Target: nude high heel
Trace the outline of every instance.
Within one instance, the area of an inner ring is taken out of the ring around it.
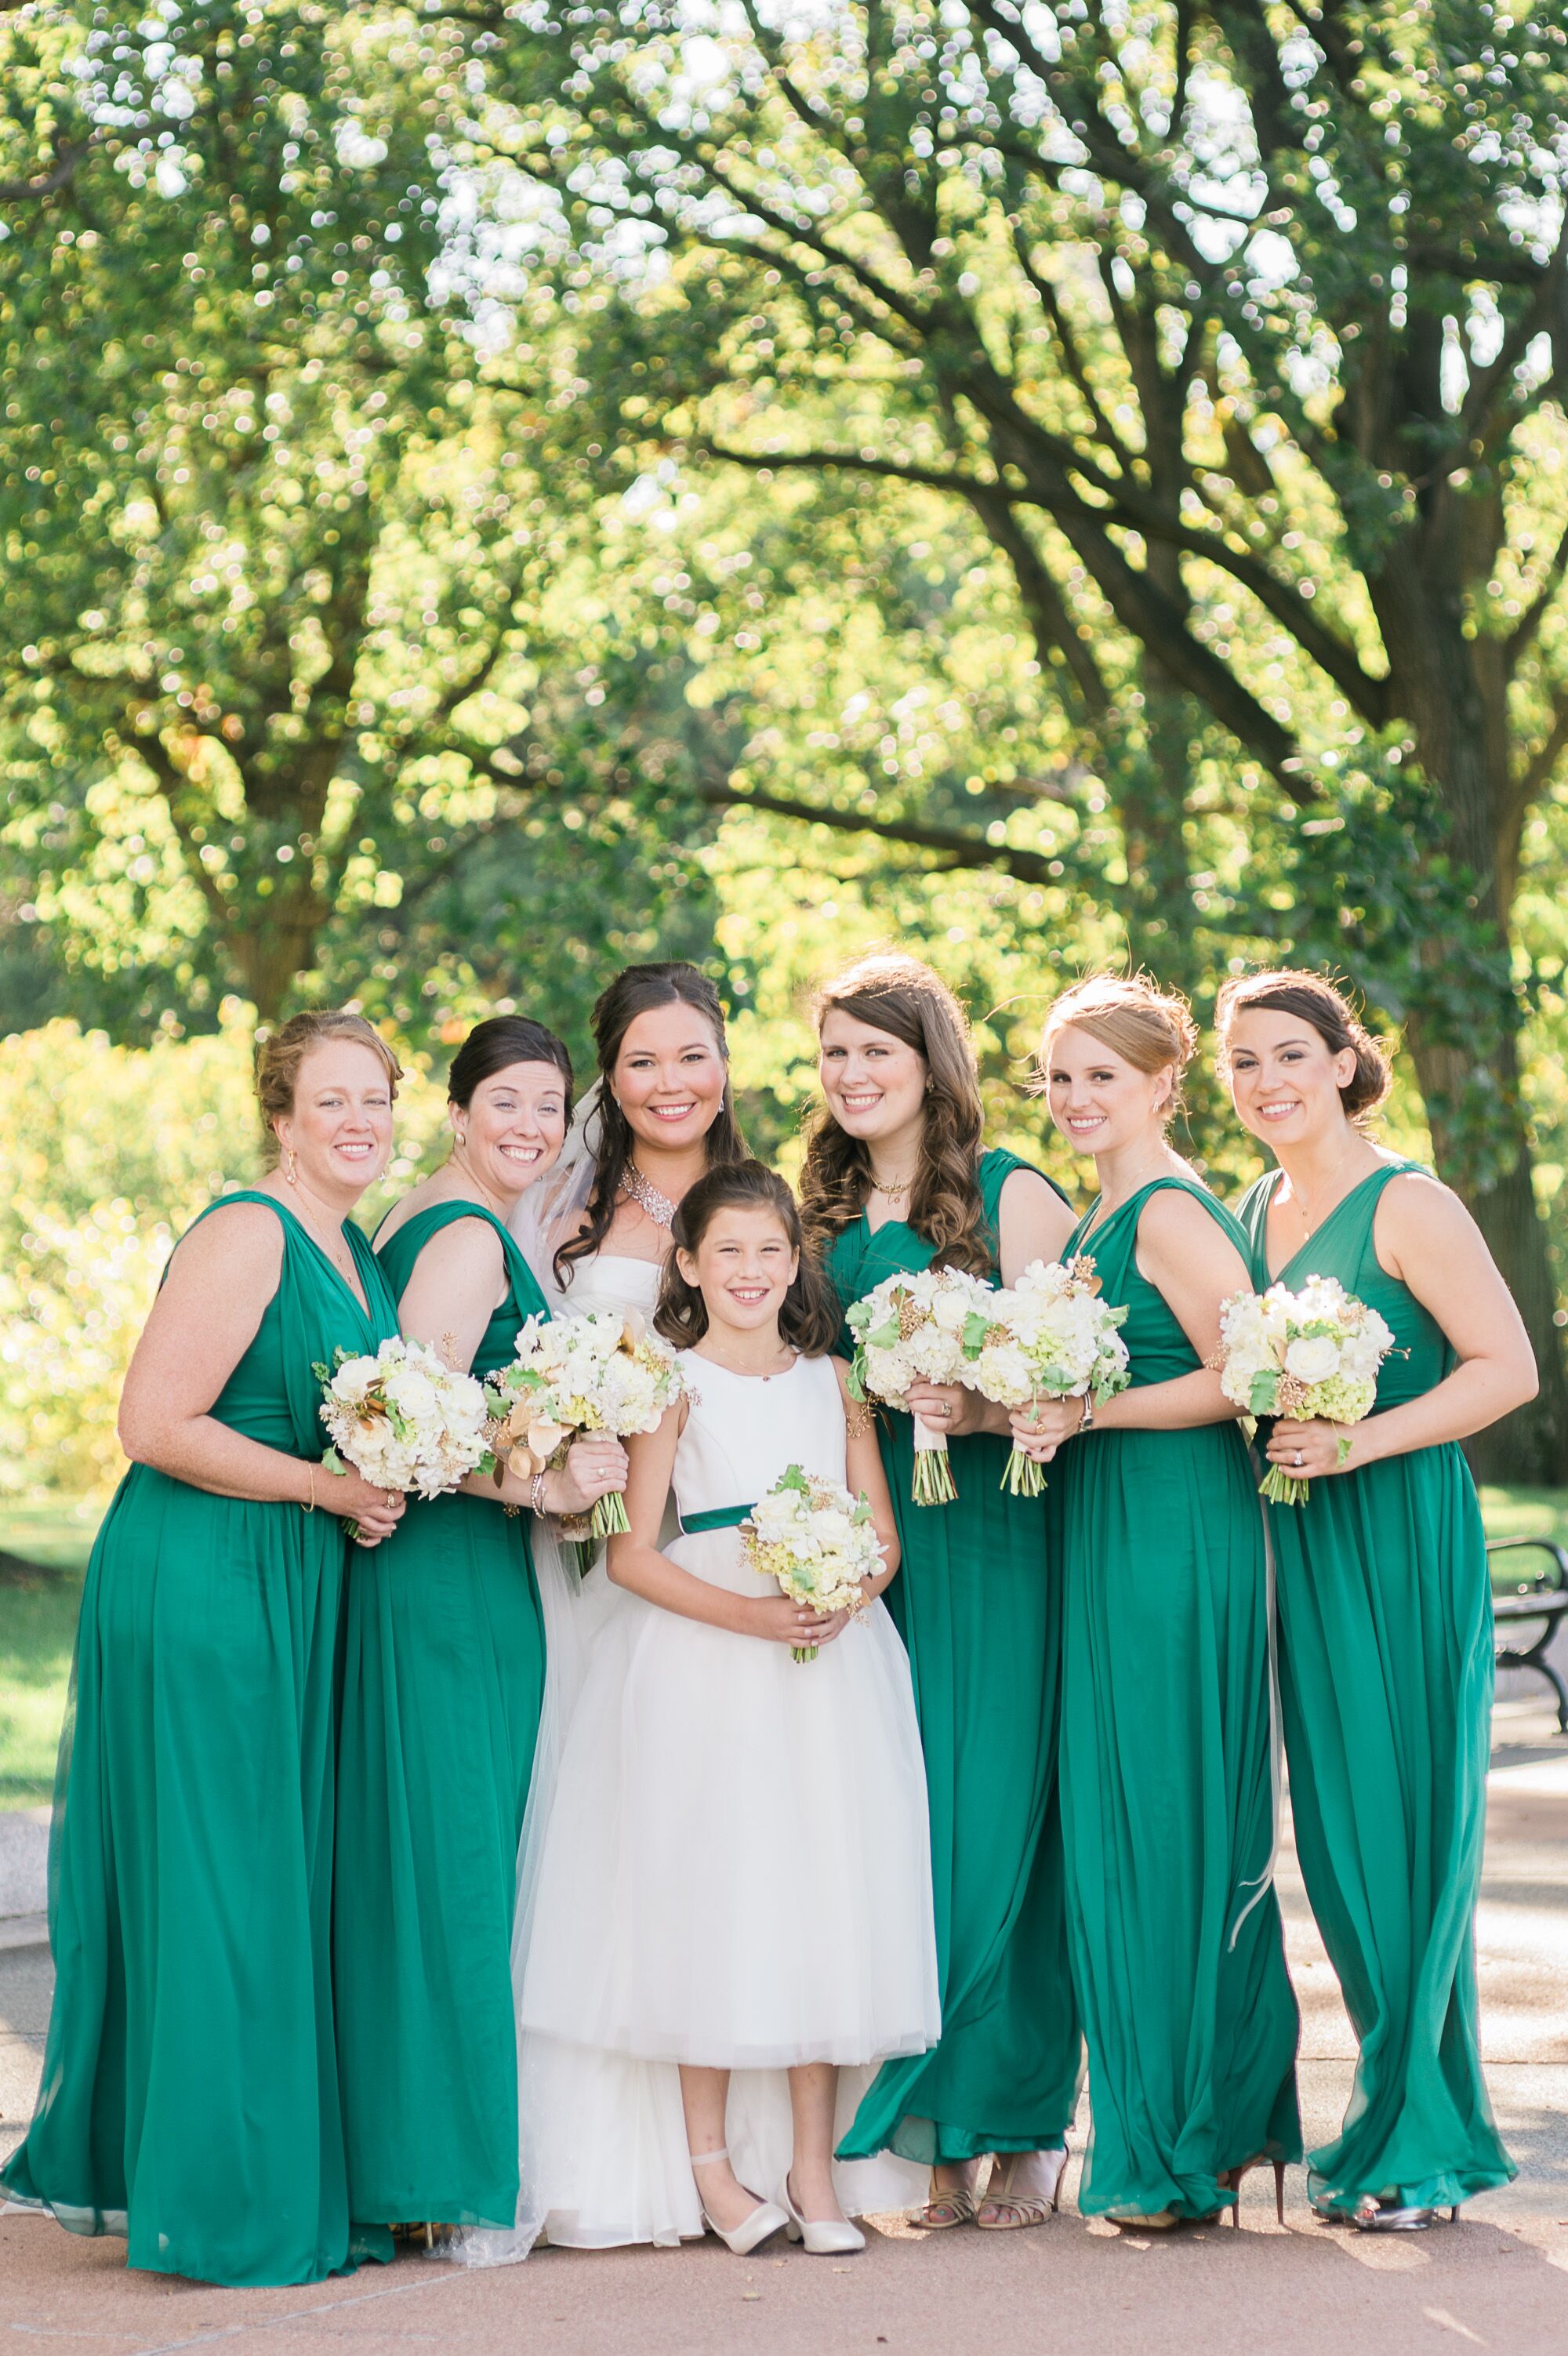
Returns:
[[[796,2207],[788,2174],[779,2194],[779,2201],[786,2212],[785,2228],[788,2239],[801,2244],[808,2254],[848,2254],[865,2251],[865,2237],[853,2223],[842,2219],[807,2221]]]
[[[745,2257],[775,2233],[790,2222],[782,2208],[759,2198],[757,2205],[736,2227],[728,2230],[715,2222],[703,2204],[702,2212],[703,2227],[724,2242],[732,2254]],[[726,2147],[707,2153],[688,2156],[693,2171],[730,2158]]]
[[[1284,2225],[1284,2184],[1285,2164],[1278,2159],[1271,2163],[1260,2153],[1217,2179],[1221,2187],[1231,2194],[1229,2210],[1233,2227],[1240,2230],[1240,2198],[1244,2177],[1254,2169],[1271,2164],[1273,2171],[1277,2219],[1281,2225]]]

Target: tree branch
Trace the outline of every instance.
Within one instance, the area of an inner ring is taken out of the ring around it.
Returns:
[[[714,780],[696,783],[697,798],[712,806],[746,808],[843,832],[868,833],[884,840],[940,852],[944,865],[976,870],[996,867],[1028,884],[1059,884],[1063,877],[1051,869],[1064,865],[1061,858],[1003,845],[993,845],[961,830],[858,814]]]

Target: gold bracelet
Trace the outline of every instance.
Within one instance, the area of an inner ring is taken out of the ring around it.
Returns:
[[[314,1463],[307,1463],[307,1475],[309,1494],[308,1500],[301,1509],[307,1514],[314,1513],[317,1509],[315,1492],[315,1480],[316,1467]]]

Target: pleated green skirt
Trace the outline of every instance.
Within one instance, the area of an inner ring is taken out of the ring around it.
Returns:
[[[1055,1466],[1065,1580],[1061,1783],[1073,1967],[1087,2039],[1092,2130],[1079,2204],[1083,2211],[1209,2214],[1227,2201],[1219,2176],[1257,2156],[1290,2160],[1302,2154],[1294,2066],[1299,2027],[1273,1889],[1262,1890],[1272,1844],[1266,1590],[1255,1478],[1236,1428],[1173,1432],[1111,1430],[1069,1445]]]
[[[85,1584],[73,1675],[73,1715],[61,1752],[50,1874],[51,1937],[57,1976],[39,2104],[27,2139],[0,2175],[7,2193],[45,2206],[71,2231],[126,2234],[131,2265],[229,2285],[276,2286],[320,2280],[369,2254],[391,2257],[385,2234],[349,2235],[329,1965],[335,1681],[345,1542],[338,1520],[291,1505],[224,1500],[137,1465],[123,1483],[95,1545]]]
[[[515,2220],[519,2163],[515,2012],[510,1960],[518,1853],[542,1697],[545,1647],[525,1521],[484,1500],[455,1495],[411,1504],[394,1536],[350,1567],[339,1771],[334,1956],[349,2179],[355,2213],[393,2222],[418,2220],[510,2228]]]
[[[1497,2134],[1481,2073],[1472,1928],[1481,1870],[1494,1668],[1489,1588],[1479,1507],[1459,1450],[1453,1445],[1422,1450],[1313,1484],[1305,1507],[1270,1509],[1279,1566],[1283,1704],[1296,1844],[1309,1898],[1360,2044],[1354,2090],[1340,2135],[1310,2155],[1312,2196],[1320,2205],[1347,2211],[1369,2194],[1418,2206],[1447,2206],[1510,2180],[1517,2171]]]
[[[886,1597],[908,1654],[927,1773],[942,2030],[934,2051],[886,2063],[866,2093],[840,2155],[856,2158],[888,2147],[915,2161],[957,2162],[983,2154],[1061,2147],[1074,2113],[1081,2075],[1082,2045],[1068,1954],[1061,1831],[1056,1788],[1061,1628],[1059,1570],[1047,1547],[1045,1501],[1010,1497],[999,1486],[1010,1443],[984,1434],[952,1442],[959,1500],[940,1508],[910,1503],[914,1430],[908,1415],[885,1417],[884,1451],[898,1523],[903,1563]]]

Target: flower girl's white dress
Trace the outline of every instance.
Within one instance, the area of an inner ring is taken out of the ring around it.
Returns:
[[[519,2216],[544,2222],[550,2241],[585,2246],[673,2241],[703,2231],[686,2147],[677,2063],[732,2068],[727,2140],[740,2179],[768,2198],[784,2177],[791,2144],[786,2067],[812,2060],[840,2063],[840,2132],[881,2060],[934,2045],[940,2024],[923,1762],[905,1652],[880,1601],[804,1665],[785,1645],[712,1628],[613,1590],[568,1727],[553,1806],[528,1870],[521,1938],[521,2130],[524,2184]],[[790,1464],[843,1481],[846,1421],[832,1363],[805,1357],[774,1378],[744,1377],[687,1352],[681,1361],[696,1394],[676,1452],[673,1483],[683,1520],[756,1502]],[[736,1528],[686,1532],[670,1543],[669,1555],[699,1578],[746,1596],[779,1592],[746,1565]],[[839,2168],[839,2196],[851,2214],[912,2206],[926,2196],[927,2172],[890,2157]]]

